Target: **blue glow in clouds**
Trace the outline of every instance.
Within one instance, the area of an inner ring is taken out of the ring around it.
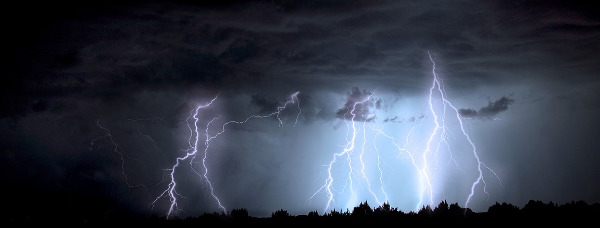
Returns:
[[[321,193],[326,194],[325,213],[340,206],[344,209],[356,206],[360,201],[369,200],[381,205],[383,201],[391,200],[395,203],[414,205],[414,211],[425,205],[432,205],[447,198],[453,198],[464,194],[464,206],[468,207],[474,195],[479,189],[487,195],[484,170],[500,180],[494,171],[483,163],[478,154],[476,146],[465,128],[465,124],[456,107],[447,99],[441,79],[437,76],[434,58],[428,53],[432,66],[432,83],[427,96],[427,114],[409,118],[406,125],[394,124],[393,128],[365,120],[361,122],[356,121],[354,112],[359,105],[374,101],[376,95],[370,94],[362,100],[355,102],[348,114],[350,123],[346,123],[348,133],[347,142],[341,151],[334,154],[327,167],[327,176],[323,185],[311,196],[311,200]],[[453,180],[465,185],[452,184],[452,189],[445,189],[444,184]],[[374,107],[370,112],[377,112]],[[394,158],[390,153],[397,154]]]

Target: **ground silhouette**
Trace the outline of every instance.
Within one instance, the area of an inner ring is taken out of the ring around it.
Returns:
[[[210,225],[229,225],[241,227],[263,227],[289,225],[298,226],[328,226],[332,225],[359,226],[371,226],[375,224],[396,224],[400,226],[413,225],[422,226],[455,225],[470,226],[493,225],[511,226],[528,225],[543,225],[560,224],[566,222],[570,224],[583,224],[587,223],[598,224],[600,213],[600,203],[590,204],[583,201],[574,201],[561,205],[551,202],[546,203],[538,200],[531,200],[521,208],[505,202],[492,204],[486,212],[474,212],[468,208],[462,208],[456,203],[449,204],[444,200],[433,209],[428,204],[417,211],[404,212],[385,203],[376,207],[371,207],[367,201],[361,203],[352,210],[340,211],[334,210],[324,213],[316,211],[311,211],[306,214],[294,215],[283,209],[273,212],[270,217],[252,217],[245,208],[234,209],[228,213],[205,213],[198,216],[192,216],[184,218],[175,217],[169,218],[153,215],[149,217],[121,212],[113,212],[113,215],[77,217],[64,216],[60,218],[55,218],[47,216],[12,217],[4,219],[3,223],[10,226],[59,224],[67,226],[71,225],[79,227],[85,226],[128,225],[139,227],[194,227]]]

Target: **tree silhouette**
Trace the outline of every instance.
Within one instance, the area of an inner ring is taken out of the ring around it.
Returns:
[[[433,210],[433,216],[438,217],[445,217],[449,215],[449,211],[448,204],[445,200],[441,202],[440,202],[437,207]]]
[[[272,214],[271,218],[278,219],[284,219],[290,217],[290,214],[286,211],[288,210],[279,209],[281,210],[278,210],[272,213]]]
[[[467,215],[467,209],[464,209],[457,204],[459,203],[454,203],[450,205],[449,204],[448,214],[452,217],[463,217]]]
[[[361,217],[371,216],[373,214],[373,210],[369,205],[367,201],[363,202],[365,203],[360,203],[359,206],[355,207],[354,208],[352,214],[351,214],[352,216]]]
[[[333,209],[330,213],[325,215],[325,216],[336,217],[341,217],[342,215],[341,211],[339,212],[335,210],[337,209]]]
[[[505,202],[501,204],[500,205],[497,201],[495,204],[489,207],[488,212],[491,216],[496,216],[494,217],[503,216],[508,216],[512,217],[517,215],[519,213],[519,209],[518,207],[511,204],[508,204]]]
[[[431,217],[433,213],[433,211],[430,206],[431,205],[425,205],[427,206],[423,206],[422,209],[421,209],[417,212],[417,216],[418,215],[422,217]]]
[[[248,211],[246,209],[242,208],[238,209],[233,209],[230,214],[230,216],[234,219],[239,220],[248,219],[249,217]]]
[[[533,217],[537,217],[548,216],[555,214],[557,207],[557,205],[555,204],[551,201],[547,203],[547,204],[539,200],[531,200],[522,208],[521,212],[527,216]]]
[[[384,216],[389,215],[392,211],[390,204],[387,202],[385,202],[374,210],[374,214],[377,216]]]

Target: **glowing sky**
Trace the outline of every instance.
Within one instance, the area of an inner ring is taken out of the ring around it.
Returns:
[[[424,164],[422,153],[432,144],[437,152],[429,157],[434,205],[445,199],[464,206],[478,172],[472,147],[462,131],[456,113],[441,100],[443,95],[457,110],[482,162],[487,195],[479,184],[468,206],[475,211],[484,211],[495,202],[506,202],[521,206],[531,199],[562,203],[574,200],[600,202],[600,143],[596,129],[600,126],[600,17],[589,6],[551,1],[519,3],[499,1],[352,1],[321,1],[313,3],[230,2],[222,3],[99,3],[95,5],[20,5],[4,16],[8,60],[1,93],[2,182],[15,214],[60,211],[83,214],[125,210],[133,213],[167,215],[172,202],[163,193],[170,188],[172,166],[193,147],[194,126],[201,132],[198,149],[204,156],[206,132],[211,136],[226,130],[210,143],[205,163],[214,192],[226,209],[247,208],[251,215],[266,216],[281,208],[298,215],[326,208],[329,194],[321,188],[326,183],[333,155],[347,150],[353,121],[358,132],[351,156],[354,191],[349,187],[347,157],[342,155],[332,167],[334,201],[328,209],[345,209],[368,199],[372,205],[387,198],[392,206],[407,212],[420,206],[423,185],[413,162]],[[178,217],[220,210],[203,173],[202,157],[185,161],[175,172]],[[430,89],[434,80],[430,52],[444,93],[434,92],[429,106]],[[444,113],[446,128],[439,128],[435,140],[428,140],[436,124],[436,114]],[[299,92],[294,104],[278,110],[295,92]],[[281,110],[277,116],[247,119],[254,115],[263,116]],[[214,101],[199,111],[194,124],[193,110]],[[230,121],[246,121],[242,124],[222,125]],[[366,167],[362,175],[361,157]],[[370,97],[365,104],[353,105]]]

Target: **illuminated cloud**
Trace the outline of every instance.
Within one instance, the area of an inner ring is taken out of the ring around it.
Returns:
[[[364,90],[361,91],[358,87],[354,87],[351,92],[348,96],[347,100],[342,108],[338,109],[336,113],[336,117],[341,119],[357,121],[364,122],[371,122],[376,118],[375,114],[371,110],[370,108],[381,107],[381,101],[379,100],[374,102],[372,99],[366,99],[374,93]],[[360,102],[365,100],[367,102]]]

